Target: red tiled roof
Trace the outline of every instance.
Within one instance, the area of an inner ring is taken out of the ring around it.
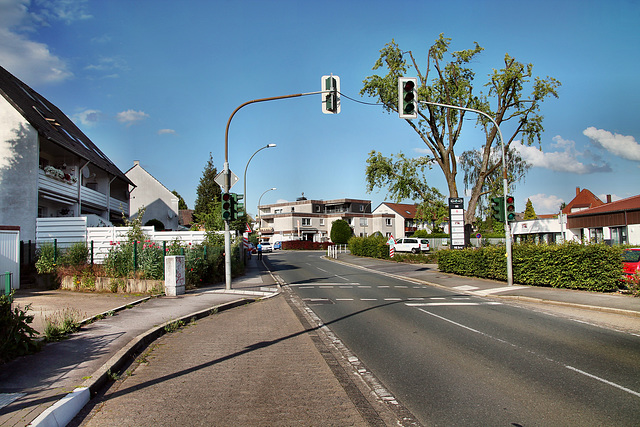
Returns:
[[[403,217],[407,219],[412,219],[416,217],[417,205],[413,204],[404,204],[384,202],[388,207]]]
[[[575,212],[570,215],[586,215],[616,212],[634,210],[640,210],[640,195],[636,195],[628,198],[609,203],[599,205],[595,207],[585,210]]]
[[[566,214],[570,214],[573,208],[592,208],[600,206],[604,204],[600,199],[587,189],[583,189],[576,196],[563,210],[562,208],[562,213]]]

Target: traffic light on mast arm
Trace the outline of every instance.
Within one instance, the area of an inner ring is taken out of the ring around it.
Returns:
[[[516,219],[515,208],[515,201],[514,197],[510,195],[506,197],[506,220],[509,221],[513,221]]]
[[[492,214],[492,218],[496,221],[501,222],[505,222],[504,207],[504,197],[493,197],[492,200],[491,210]]]
[[[328,76],[322,76],[322,88],[323,94],[322,112],[326,114],[336,114],[340,113],[340,78],[337,76],[330,75]]]
[[[222,216],[223,220],[227,221],[231,221],[232,219],[232,198],[230,193],[224,193],[222,196]]]
[[[417,118],[417,78],[399,77],[398,80],[398,110],[400,118],[409,119],[413,119]]]

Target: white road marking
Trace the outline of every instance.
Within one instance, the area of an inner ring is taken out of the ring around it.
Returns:
[[[452,289],[463,291],[470,291],[475,290],[480,288],[477,287],[468,285],[465,285],[461,286],[453,287]]]
[[[384,298],[384,301],[402,301],[402,299],[400,298]]]
[[[408,286],[402,285],[396,285],[398,286],[394,286],[394,288],[401,288],[405,289],[409,287]]]
[[[412,307],[435,306],[469,306],[492,305],[503,305],[498,302],[426,302],[424,303],[406,303],[406,305]]]
[[[362,301],[377,301],[377,298],[361,298],[363,299],[359,299]]]
[[[352,301],[355,299],[351,298],[337,298],[336,301]]]
[[[626,392],[637,397],[640,397],[640,393],[605,379],[589,373],[568,365],[563,364],[552,359],[530,350],[526,350],[531,354],[542,357],[549,361],[560,365],[565,368],[603,383]],[[522,347],[480,331],[431,312],[420,308],[417,309],[429,315],[445,321],[462,328],[489,338],[508,345],[515,348],[522,348]]]
[[[506,287],[502,287],[489,289],[475,291],[476,294],[485,296],[487,295],[494,294],[502,292],[506,292],[514,290],[523,289],[528,287],[526,286],[510,286]]]
[[[388,288],[391,286],[387,285],[380,285],[382,286],[378,286],[378,288]]]

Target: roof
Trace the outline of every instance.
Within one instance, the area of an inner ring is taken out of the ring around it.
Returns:
[[[610,213],[625,211],[636,210],[640,210],[640,195],[636,195],[628,198],[600,205],[593,208],[572,213],[570,216],[593,215],[597,214]]]
[[[416,217],[417,209],[417,205],[413,204],[406,204],[394,203],[384,202],[384,204],[401,216],[407,219],[412,219]]]
[[[77,126],[58,108],[38,93],[0,66],[0,93],[38,132],[44,138],[90,162],[111,174],[116,176],[129,184],[133,184],[124,174]]]
[[[129,177],[131,171],[135,169],[138,169],[145,173],[146,175],[152,179],[165,190],[173,195],[174,195],[172,191],[170,190],[165,186],[156,178],[139,164],[139,161],[134,161],[134,166],[133,166],[128,170],[125,173],[126,176]],[[135,186],[139,185],[134,183],[134,187]]]
[[[572,209],[588,209],[603,205],[604,203],[600,199],[587,189],[582,189],[576,196],[569,204],[562,209],[562,213],[567,214],[572,213]]]

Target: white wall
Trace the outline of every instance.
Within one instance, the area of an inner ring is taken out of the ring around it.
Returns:
[[[38,135],[35,130],[13,106],[0,96],[0,225],[15,225],[20,226],[22,240],[35,240],[35,220],[37,215],[38,201],[38,166],[39,158]]]

